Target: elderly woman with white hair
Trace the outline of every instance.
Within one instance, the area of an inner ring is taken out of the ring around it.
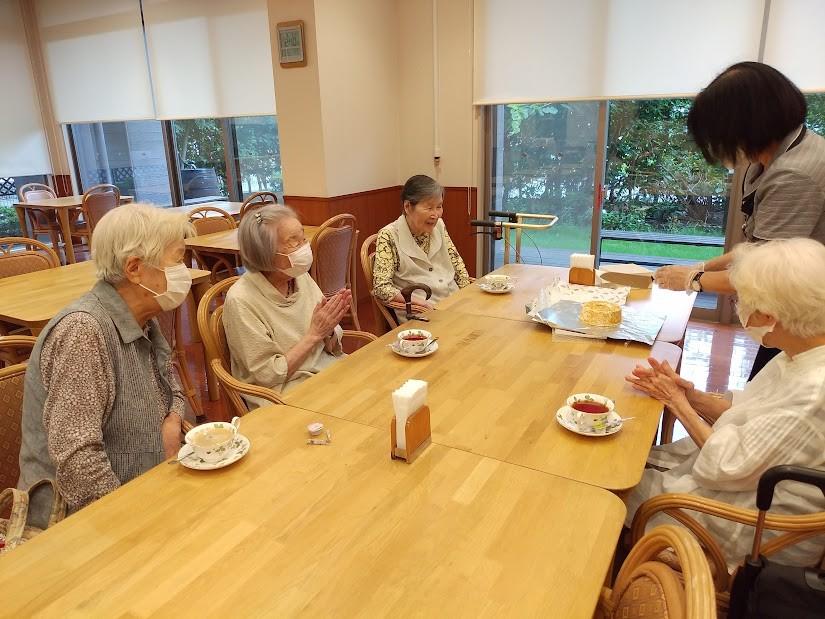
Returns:
[[[180,446],[181,424],[185,411],[183,394],[171,371],[171,351],[155,317],[180,305],[190,291],[191,275],[183,260],[185,251],[184,238],[191,233],[186,215],[173,214],[149,205],[134,204],[119,207],[106,214],[95,227],[91,248],[99,280],[89,292],[57,314],[39,334],[25,374],[19,487],[24,490],[41,478],[54,479],[72,512],[105,495],[176,453]],[[32,502],[32,518],[44,526],[50,506]]]
[[[316,374],[343,356],[341,345],[342,330],[339,323],[350,307],[351,293],[345,288],[327,299],[308,273],[312,260],[312,251],[305,237],[303,227],[293,210],[285,206],[264,206],[243,217],[239,229],[239,245],[242,261],[246,271],[227,292],[222,319],[231,356],[232,375],[245,382],[283,391]],[[258,399],[247,396],[247,402],[254,407],[264,404]]]
[[[628,525],[643,500],[664,493],[690,493],[753,509],[758,480],[767,469],[777,465],[789,464],[815,468],[825,468],[825,311],[825,290],[819,283],[825,280],[825,247],[815,240],[799,238],[736,247],[729,278],[738,295],[738,313],[742,324],[754,340],[782,350],[741,392],[733,393],[731,399],[716,397],[698,390],[666,364],[651,359],[649,368],[638,366],[626,380],[669,407],[685,427],[690,437],[669,445],[654,447],[647,462],[657,468],[645,469],[641,482],[627,495]],[[752,535],[741,525],[699,514],[693,514],[717,539],[732,565],[749,551]],[[802,514],[825,510],[822,494],[797,484],[783,484],[776,489],[772,512]],[[779,562],[806,565],[814,564],[822,553],[822,542],[811,541],[794,546],[776,556]]]

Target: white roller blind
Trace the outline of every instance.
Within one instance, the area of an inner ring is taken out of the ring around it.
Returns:
[[[158,119],[173,119],[262,115],[275,113],[275,97],[267,4],[266,0],[144,0],[143,6],[148,54],[150,62]]]
[[[757,59],[764,3],[753,0],[579,0],[474,0],[474,100],[476,104],[631,97],[673,96],[696,93],[724,68],[736,61]]]
[[[39,112],[39,105],[18,0],[0,0],[0,69],[0,83],[4,84],[4,96],[0,97],[0,177],[24,176],[51,173],[51,168],[47,145]]]
[[[787,75],[800,89],[810,91],[825,91],[825,15],[825,0],[772,0],[770,9],[765,47],[764,62],[773,66]]]
[[[138,0],[36,0],[37,16],[57,122],[63,123],[145,119],[153,118],[154,114]]]

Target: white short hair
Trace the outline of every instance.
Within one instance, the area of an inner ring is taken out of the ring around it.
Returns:
[[[730,280],[737,293],[740,305],[749,311],[759,311],[775,318],[790,333],[799,337],[811,337],[825,334],[825,288],[822,284],[825,280],[825,245],[808,238],[794,238],[756,244],[742,243],[735,249],[730,274]]]
[[[124,278],[124,269],[126,261],[132,255],[154,266],[159,266],[164,252],[174,243],[192,235],[194,231],[185,213],[167,211],[163,208],[145,204],[134,203],[116,207],[103,216],[94,228],[91,245],[92,257],[96,264],[97,277],[111,284],[120,283]]]

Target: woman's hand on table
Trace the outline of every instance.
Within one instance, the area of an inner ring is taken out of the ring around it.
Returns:
[[[181,442],[181,429],[182,419],[176,412],[170,412],[163,421],[161,429],[162,441],[165,457],[168,458],[175,457],[180,450]]]
[[[667,362],[661,363],[650,357],[649,361],[650,367],[638,366],[633,370],[631,375],[626,377],[627,382],[631,383],[635,388],[658,400],[667,406],[672,408],[682,404],[688,404],[687,392],[694,388],[693,384],[681,378],[670,366]]]

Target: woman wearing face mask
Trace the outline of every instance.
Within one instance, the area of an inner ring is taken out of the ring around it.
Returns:
[[[171,351],[155,318],[161,312],[175,309],[184,301],[191,287],[191,273],[182,262],[185,250],[184,238],[192,232],[186,217],[147,205],[135,204],[120,206],[104,216],[96,226],[91,248],[99,279],[91,291],[56,315],[41,332],[31,355],[25,377],[19,487],[24,490],[41,478],[52,478],[74,512],[172,456],[179,448],[185,397],[171,371]],[[50,506],[31,503],[34,521],[44,526]]]
[[[465,265],[448,234],[442,219],[443,209],[443,188],[433,179],[424,175],[416,175],[407,180],[401,194],[403,213],[397,220],[381,229],[376,240],[376,250],[373,268],[373,295],[384,303],[404,304],[400,289],[411,284],[426,284],[433,292],[429,302],[413,297],[413,304],[418,311],[432,309],[430,303],[435,303],[467,285],[471,282]]]
[[[284,206],[263,206],[242,219],[239,229],[239,245],[242,261],[246,271],[227,293],[222,318],[231,355],[232,374],[241,381],[282,391],[321,371],[343,355],[341,348],[342,330],[339,323],[350,307],[351,293],[345,289],[327,299],[308,273],[313,257],[301,223],[292,209]],[[250,396],[247,400],[254,408],[263,404]]]
[[[627,381],[669,407],[687,430],[689,437],[672,444],[653,448],[647,462],[661,469],[646,468],[641,483],[626,497],[629,524],[637,508],[646,499],[662,493],[679,492],[699,495],[753,509],[758,478],[771,466],[789,464],[815,468],[825,467],[825,311],[825,291],[818,283],[825,280],[825,246],[814,240],[800,238],[740,246],[735,250],[729,277],[739,297],[738,313],[750,336],[760,343],[782,350],[750,383],[727,400],[697,390],[666,365],[651,359],[649,368],[637,367]],[[691,514],[715,535],[730,562],[736,562],[748,552],[753,533],[743,533],[742,526],[698,514]],[[803,514],[825,510],[823,496],[789,485],[778,486],[770,512]],[[821,555],[823,543],[805,542],[777,555],[780,562],[810,565]]]

